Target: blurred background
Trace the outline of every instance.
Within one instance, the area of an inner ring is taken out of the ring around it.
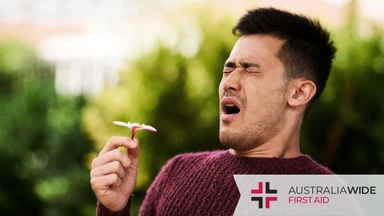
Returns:
[[[255,0],[251,1],[153,0],[140,1],[136,0],[0,0],[0,215],[57,215],[86,216],[95,215],[96,200],[89,183],[89,174],[91,161],[113,135],[130,136],[129,130],[111,124],[115,120],[136,122],[149,124],[158,129],[158,133],[138,132],[141,150],[139,173],[132,214],[136,216],[146,190],[167,160],[179,153],[222,149],[218,136],[218,87],[222,74],[222,66],[237,38],[231,35],[231,29],[246,10],[261,6],[273,6],[319,18],[325,26],[331,30],[338,51],[327,87],[304,124],[301,143],[302,151],[339,174],[384,174],[384,102],[383,98],[384,74],[384,2],[379,0],[313,0],[309,2],[301,0]]]

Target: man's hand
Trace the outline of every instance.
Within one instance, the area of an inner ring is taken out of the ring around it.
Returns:
[[[135,139],[133,140],[127,137],[112,137],[101,152],[100,151],[99,156],[92,161],[92,169],[90,175],[91,179],[90,181],[92,188],[98,199],[105,207],[111,211],[120,211],[125,207],[135,187],[137,177],[138,165],[138,158],[139,152],[138,141]],[[117,147],[127,147],[127,154],[126,154]]]

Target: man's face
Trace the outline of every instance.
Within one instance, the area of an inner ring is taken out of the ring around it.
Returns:
[[[272,140],[275,135],[278,134],[284,124],[285,120],[284,114],[287,106],[286,93],[286,86],[284,82],[284,66],[276,56],[284,42],[271,36],[263,35],[251,35],[240,37],[233,49],[229,57],[224,66],[223,75],[219,88],[220,104],[220,140],[222,144],[229,148],[240,151],[246,151]]]

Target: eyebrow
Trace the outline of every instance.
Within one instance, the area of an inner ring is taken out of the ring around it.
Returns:
[[[240,65],[245,68],[253,67],[260,68],[261,68],[259,64],[251,62],[241,62]],[[237,67],[235,63],[230,61],[227,62],[223,65],[226,67],[232,68],[236,68]]]

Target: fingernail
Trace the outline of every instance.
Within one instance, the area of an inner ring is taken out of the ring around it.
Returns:
[[[138,147],[137,146],[138,143],[134,140],[131,140],[130,145],[132,148]]]

